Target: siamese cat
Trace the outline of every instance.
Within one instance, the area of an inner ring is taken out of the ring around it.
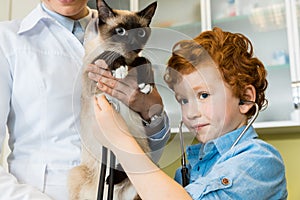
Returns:
[[[154,85],[154,79],[151,64],[146,58],[140,56],[140,53],[145,45],[151,33],[149,26],[157,6],[157,1],[151,4],[143,10],[137,12],[133,12],[125,10],[118,10],[110,8],[104,0],[97,0],[98,18],[88,25],[85,37],[85,48],[84,67],[82,75],[81,109],[80,114],[80,134],[82,142],[82,147],[81,164],[71,170],[68,179],[70,195],[70,200],[93,200],[97,199],[98,185],[99,181],[102,152],[102,147],[95,138],[93,134],[101,134],[94,115],[94,95],[102,93],[97,88],[96,83],[88,78],[87,66],[99,59],[105,60],[114,76],[121,78],[125,77],[128,70],[133,67],[137,67],[137,80],[141,92],[148,93]],[[107,97],[114,107],[124,118],[131,132],[145,152],[149,153],[150,149],[148,144],[143,120],[138,113],[134,112],[121,102],[107,95]],[[120,172],[115,174],[114,199],[127,200],[140,199],[129,179]]]

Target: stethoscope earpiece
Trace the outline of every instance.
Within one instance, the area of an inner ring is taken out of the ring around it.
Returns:
[[[247,103],[255,104],[256,102],[248,100],[240,100],[238,105],[243,105]]]

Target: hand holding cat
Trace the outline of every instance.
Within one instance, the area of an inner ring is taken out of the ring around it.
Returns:
[[[98,83],[98,87],[101,91],[106,93],[118,99],[128,106],[133,110],[140,114],[143,119],[148,120],[155,114],[161,114],[163,110],[163,106],[162,99],[155,86],[150,94],[145,94],[140,91],[137,82],[137,71],[135,67],[128,71],[128,75],[123,79],[118,79],[112,76],[111,72],[109,71],[106,63],[102,60],[99,60],[95,62],[95,65],[91,64],[88,69],[89,73],[89,78],[90,78]]]

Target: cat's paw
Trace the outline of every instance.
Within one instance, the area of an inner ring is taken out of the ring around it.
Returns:
[[[153,88],[154,87],[150,84],[140,83],[138,86],[140,90],[140,92],[145,93],[143,94],[148,94],[152,92]]]
[[[125,66],[121,66],[115,70],[112,70],[112,73],[115,78],[117,78],[122,79],[126,77],[128,73],[128,67],[126,64]]]

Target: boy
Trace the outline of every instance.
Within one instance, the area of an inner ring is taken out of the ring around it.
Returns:
[[[95,136],[102,143],[113,151],[136,188],[142,199],[269,199],[286,199],[287,195],[284,165],[279,152],[270,145],[259,139],[252,125],[243,133],[249,119],[266,105],[265,92],[267,86],[266,71],[261,61],[253,56],[253,48],[251,43],[244,35],[221,31],[220,27],[204,32],[192,40],[181,41],[174,46],[172,55],[168,63],[168,68],[165,75],[165,80],[168,85],[175,93],[175,97],[181,106],[183,123],[200,143],[187,148],[189,183],[184,189],[178,183],[182,183],[180,170],[176,171],[175,182],[150,161],[130,135],[124,121],[111,107],[103,97],[95,101],[95,114],[99,121],[106,119],[110,123],[103,124],[99,123],[99,128],[105,130],[107,134]]]

